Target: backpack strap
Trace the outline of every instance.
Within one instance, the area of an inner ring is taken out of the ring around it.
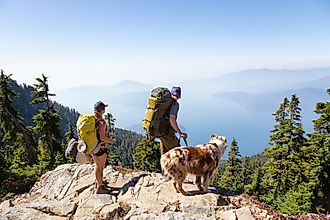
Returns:
[[[103,120],[104,119],[96,119],[95,117],[95,127],[97,132],[96,133],[98,142],[100,143],[101,142],[100,138],[99,129],[99,122]]]

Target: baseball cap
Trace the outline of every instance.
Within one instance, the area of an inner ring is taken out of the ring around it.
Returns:
[[[99,101],[95,103],[94,106],[94,111],[96,111],[100,110],[105,109],[105,107],[109,106],[108,105],[103,103],[104,102]]]
[[[181,97],[181,89],[182,88],[178,87],[173,86],[171,90],[171,93],[175,96],[179,98]]]

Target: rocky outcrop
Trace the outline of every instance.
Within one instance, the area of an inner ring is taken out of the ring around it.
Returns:
[[[95,194],[95,181],[93,173],[93,165],[87,164],[67,164],[60,166],[54,170],[43,175],[39,182],[36,183],[29,193],[19,195],[0,204],[0,219],[10,220],[13,219],[62,219],[72,220],[121,219],[130,220],[173,219],[177,220],[194,219],[199,220],[208,219],[239,220],[262,219],[275,219],[273,215],[268,211],[260,208],[243,196],[227,196],[220,190],[215,188],[211,188],[208,193],[202,193],[198,191],[196,186],[188,179],[183,186],[185,190],[192,194],[188,196],[184,196],[175,192],[172,182],[165,177],[158,173],[134,172],[124,172],[117,170],[110,166],[106,167],[104,172],[105,176],[113,190],[111,194],[105,195],[101,195]]]

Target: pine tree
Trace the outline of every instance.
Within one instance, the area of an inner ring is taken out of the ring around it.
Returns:
[[[160,156],[161,158],[160,151],[160,144],[153,141],[150,141],[145,138],[141,140],[141,141],[136,147],[134,157],[134,167],[140,170],[152,172],[156,171],[160,171]]]
[[[298,185],[302,180],[299,167],[300,153],[300,149],[305,141],[303,136],[304,132],[300,121],[301,115],[300,117],[299,99],[293,94],[290,102],[285,97],[279,108],[273,115],[275,119],[276,124],[271,132],[270,141],[269,143],[270,147],[265,149],[265,155],[268,159],[263,168],[262,188],[265,193],[261,198],[277,209],[279,203],[278,198],[280,198],[293,187],[298,187]]]
[[[299,152],[301,147],[305,144],[306,140],[304,136],[305,132],[302,127],[301,118],[301,109],[299,106],[300,102],[298,97],[294,94],[291,99],[290,101],[289,110],[290,117],[292,130],[292,139],[293,145],[289,147],[290,151]]]
[[[36,78],[37,82],[34,86],[34,90],[32,92],[32,97],[34,98],[30,104],[43,104],[45,107],[45,109],[39,109],[38,114],[34,115],[33,118],[35,125],[33,129],[36,134],[40,135],[38,143],[39,151],[39,160],[41,163],[43,168],[48,169],[52,169],[55,163],[55,155],[57,155],[57,152],[62,153],[61,145],[57,141],[61,139],[61,134],[59,126],[60,117],[58,113],[54,108],[54,104],[50,106],[50,97],[56,95],[49,92],[48,79],[43,73],[41,78]]]
[[[70,123],[68,126],[68,130],[65,134],[65,136],[66,144],[69,143],[69,142],[73,137],[74,139],[76,135],[75,130],[74,130],[72,125]]]
[[[65,152],[71,139],[75,138],[76,140],[76,134],[74,129],[70,122],[68,125],[68,129],[66,133],[64,134],[65,138],[62,143],[62,148],[61,153],[57,152],[55,158],[55,166],[58,165],[65,163],[73,163],[75,162],[75,158],[65,158],[65,155],[63,155]]]
[[[315,113],[319,115],[319,118],[313,121],[314,125],[314,132],[308,135],[308,145],[302,149],[303,153],[304,163],[302,168],[304,171],[304,177],[307,181],[305,183],[311,193],[310,197],[311,203],[311,211],[315,212],[330,211],[330,102],[320,102],[316,104]],[[327,91],[330,96],[330,88]]]
[[[324,152],[316,150],[321,147],[319,144],[315,145],[306,143],[306,141],[300,120],[300,108],[297,108],[299,101],[294,95],[291,101],[291,108],[298,110],[296,111],[291,111],[292,127],[292,144],[289,146],[292,152],[288,157],[288,177],[290,181],[290,190],[278,200],[279,208],[282,212],[295,215],[298,214],[305,214],[311,212],[319,212],[324,210],[324,201],[329,201],[324,199],[328,190],[321,187],[328,185],[326,181],[323,184],[322,172],[328,162],[322,163],[322,159],[327,154]]]
[[[105,115],[105,119],[107,123],[108,127],[107,125],[107,136],[111,138],[114,136],[114,128],[116,119],[114,117],[111,113],[106,113]]]
[[[0,126],[4,133],[3,139],[2,140],[6,142],[10,142],[13,144],[14,152],[13,163],[19,166],[22,165],[30,165],[34,163],[36,158],[35,155],[35,145],[33,137],[31,131],[23,124],[22,119],[19,114],[12,106],[12,98],[19,95],[11,89],[10,85],[11,79],[11,75],[8,76],[4,74],[3,70],[1,70],[0,83],[0,120],[1,124]]]
[[[299,185],[299,188],[293,188],[291,189],[282,196],[278,198],[278,209],[283,213],[292,215],[305,214],[311,212],[312,203],[311,199],[312,193],[307,184],[303,183]]]
[[[284,99],[277,112],[273,114],[275,118],[276,124],[271,132],[269,147],[265,149],[265,155],[268,159],[262,170],[263,174],[262,180],[261,199],[262,199],[272,206],[287,214],[304,213],[309,206],[301,205],[301,193],[306,192],[302,186],[304,183],[304,178],[301,169],[303,163],[302,156],[303,156],[302,151],[306,142],[305,133],[302,127],[299,103],[300,103],[299,99],[296,95],[292,95],[290,102],[287,98]],[[308,199],[306,199],[306,204],[308,203]]]
[[[289,114],[288,111],[289,101],[285,97],[279,108],[273,115],[275,119],[276,124],[271,132],[270,140],[269,145],[273,148],[265,148],[265,155],[268,159],[264,167],[264,171],[265,175],[263,179],[263,187],[268,195],[264,198],[269,204],[273,204],[276,200],[277,196],[284,193],[287,189],[286,184],[286,177],[284,171],[286,170],[285,163],[285,157],[287,154],[287,147],[290,141],[289,134],[291,132],[290,121],[288,118]]]
[[[219,165],[217,170],[213,176],[210,181],[210,185],[214,185],[220,187],[221,181],[220,183],[221,179],[221,178],[225,170],[226,164],[225,160],[220,160]]]
[[[287,173],[287,177],[289,182],[289,188],[298,189],[303,180],[301,169],[302,158],[302,154],[301,149],[306,143],[306,139],[304,136],[305,132],[302,125],[301,120],[301,114],[300,116],[301,109],[299,106],[300,100],[296,95],[292,95],[288,108],[290,117],[290,125],[291,131],[290,136],[290,141],[288,144],[286,163],[286,167],[288,167]]]
[[[241,156],[239,152],[239,147],[237,142],[234,137],[231,143],[231,148],[229,152],[228,160],[226,162],[226,166],[225,171],[221,178],[219,185],[222,187],[226,188],[239,193],[243,191],[244,183],[241,178],[242,168],[242,163]]]
[[[0,178],[0,182],[2,182],[8,177],[9,173],[8,169],[9,165],[9,162],[6,157],[6,151],[4,145],[0,139],[0,174],[1,172]],[[0,198],[4,196],[2,192],[3,191],[5,191],[1,188],[4,186],[0,186]],[[1,134],[1,130],[0,132]]]
[[[109,155],[114,162],[126,167],[133,168],[134,166],[134,157],[137,145],[140,143],[143,138],[143,136],[134,132],[117,128],[115,129],[114,130],[114,136],[116,139],[116,144],[111,146],[110,149],[110,153]]]
[[[258,197],[259,197],[260,194],[262,194],[261,187],[261,179],[263,175],[262,172],[262,163],[261,158],[258,154],[253,162],[252,166],[250,165],[245,169],[250,168],[250,170],[252,173],[249,177],[249,182],[246,184],[245,185],[244,189],[246,193],[252,194]]]
[[[242,184],[245,186],[251,183],[251,177],[254,172],[254,168],[255,164],[253,163],[252,158],[248,157],[243,157],[242,160],[242,165],[241,176]]]

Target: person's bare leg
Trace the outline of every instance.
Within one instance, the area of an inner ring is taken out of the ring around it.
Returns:
[[[103,179],[103,170],[105,165],[106,157],[107,159],[107,154],[103,154],[103,155],[98,157],[94,155],[93,154],[93,158],[95,163],[94,172],[96,179],[97,185],[98,187],[105,184],[102,183]]]

